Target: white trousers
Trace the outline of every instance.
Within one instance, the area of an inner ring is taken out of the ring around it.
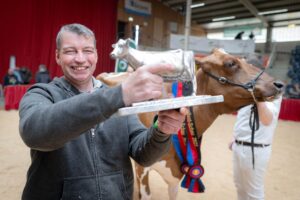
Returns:
[[[255,163],[255,167],[253,170],[252,159],[252,152],[250,146],[245,146],[234,143],[232,147],[233,153],[233,171],[234,181],[237,191],[238,200],[264,200],[264,180],[265,174],[267,167],[271,154],[271,146],[265,147],[254,147]]]

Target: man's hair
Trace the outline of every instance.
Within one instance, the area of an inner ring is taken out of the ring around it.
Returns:
[[[74,33],[80,36],[82,35],[83,36],[87,38],[88,38],[92,37],[94,40],[94,44],[96,48],[96,41],[95,36],[92,30],[91,30],[85,26],[77,23],[72,23],[74,24],[69,24],[62,26],[60,30],[57,35],[56,40],[56,47],[59,51],[61,47],[61,42],[63,33],[65,32],[69,32]]]

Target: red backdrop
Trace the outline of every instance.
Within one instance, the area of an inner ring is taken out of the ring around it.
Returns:
[[[55,43],[56,35],[62,25],[69,23],[81,23],[93,30],[96,36],[99,59],[95,75],[104,71],[114,71],[114,61],[109,58],[109,54],[112,50],[111,44],[115,42],[116,38],[117,10],[117,0],[102,1],[98,0],[11,0],[0,2],[0,36],[1,40],[0,49],[0,73],[1,83],[3,83],[3,78],[6,73],[9,66],[9,59],[11,55],[16,55],[16,65],[19,67],[25,66],[29,68],[33,74],[32,83],[39,64],[46,64],[50,72],[52,78],[56,76],[62,76],[62,71],[55,61]]]

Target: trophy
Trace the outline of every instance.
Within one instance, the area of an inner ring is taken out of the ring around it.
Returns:
[[[191,96],[156,100],[154,100],[143,102],[135,103],[130,107],[121,108],[117,113],[119,115],[138,114],[136,113],[150,112],[162,110],[174,109],[187,106],[191,106],[211,103],[215,103],[224,101],[222,95],[218,96],[212,96],[208,95],[196,96],[196,89],[197,85],[195,73],[195,66],[194,55],[192,51],[184,51],[180,49],[167,51],[142,51],[135,49],[130,46],[130,39],[125,40],[121,39],[116,43],[111,46],[114,48],[110,55],[114,59],[121,59],[126,60],[131,67],[136,70],[136,69],[145,65],[163,63],[167,63],[172,65],[176,68],[171,72],[158,74],[163,78],[164,82],[175,82],[173,81],[191,82],[192,92]]]
[[[117,59],[117,58],[126,60],[129,64],[129,65],[135,69],[144,65],[148,64],[167,63],[175,66],[175,70],[170,73],[166,73],[160,74],[165,81],[193,81],[195,76],[195,68],[194,55],[192,51],[184,51],[180,49],[160,52],[156,51],[140,51],[131,47],[130,46],[130,39],[124,40],[120,39],[117,43],[113,45],[114,50],[112,51],[110,55],[113,59]]]

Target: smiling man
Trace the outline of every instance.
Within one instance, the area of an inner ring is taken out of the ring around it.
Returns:
[[[94,72],[96,68],[96,65],[98,58],[97,52],[94,35],[90,30],[80,29],[78,27],[78,34],[70,31],[65,26],[59,33],[57,37],[56,62],[61,66],[66,79],[73,85],[81,91],[90,91],[93,87],[91,79]]]
[[[133,172],[130,157],[143,166],[151,165],[167,152],[170,144],[170,134],[176,133],[181,126],[187,112],[186,108],[181,108],[180,112],[173,110],[159,112],[157,127],[145,128],[138,119],[136,115],[121,117],[112,116],[120,107],[129,106],[133,103],[157,98],[163,94],[162,78],[156,74],[173,70],[173,66],[162,64],[151,66],[144,66],[132,73],[130,77],[119,86],[109,88],[93,77],[98,58],[94,33],[85,26],[78,24],[70,24],[62,27],[57,36],[56,60],[63,70],[64,76],[55,79],[48,84],[36,84],[30,88],[23,98],[20,105],[20,134],[24,142],[31,150],[31,164],[27,174],[27,180],[22,196],[23,200],[47,199],[51,200],[68,199],[106,199],[133,199]]]

